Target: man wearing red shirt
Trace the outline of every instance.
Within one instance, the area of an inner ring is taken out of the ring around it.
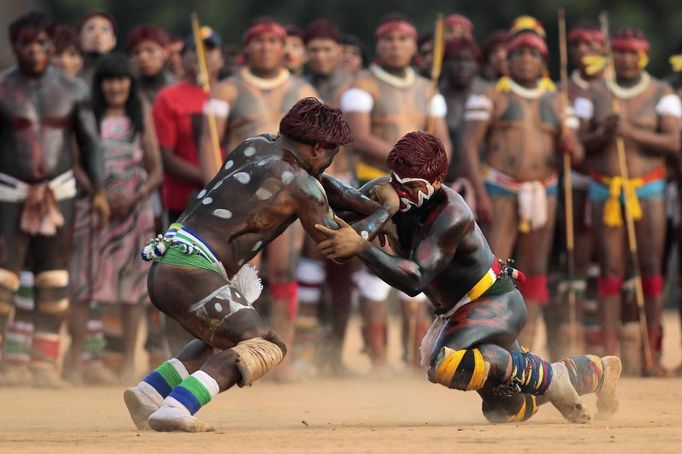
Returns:
[[[182,81],[159,92],[153,106],[153,115],[163,159],[165,176],[162,188],[163,202],[168,211],[170,222],[174,222],[185,208],[192,194],[199,191],[203,186],[199,164],[197,147],[200,135],[204,104],[208,97],[199,84],[197,55],[191,36],[186,42],[182,52],[183,64],[186,74]],[[216,32],[204,26],[201,31],[203,36],[209,76],[211,83],[215,82],[219,70],[222,65],[222,57],[220,51],[220,38]]]

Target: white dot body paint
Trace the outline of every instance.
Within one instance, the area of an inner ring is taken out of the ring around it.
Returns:
[[[262,241],[258,241],[253,247],[252,250],[254,251],[258,250],[261,246],[263,242]]]
[[[208,205],[212,203],[213,199],[211,197],[207,197],[203,199],[202,202],[204,205]]]
[[[215,303],[214,307],[217,312],[221,312],[223,309],[222,305],[219,303]]]
[[[264,159],[264,160],[259,161],[257,165],[262,167],[262,166],[266,165],[269,161],[268,159]]]
[[[224,219],[230,219],[232,216],[232,212],[228,210],[224,209],[215,209],[213,213],[214,216]]]
[[[254,147],[250,146],[244,150],[244,155],[248,157],[252,156],[256,153],[256,149]]]
[[[243,260],[239,260],[237,264],[238,266],[242,266],[244,264],[244,260],[242,259]]]
[[[256,192],[255,194],[257,198],[261,200],[265,200],[269,198],[273,195],[271,192],[264,188],[259,188]]]
[[[230,169],[234,164],[235,163],[231,160],[230,160],[226,162],[224,168],[226,170]]]
[[[239,182],[243,184],[247,184],[250,182],[251,178],[249,174],[245,172],[239,172],[234,175],[235,179]]]
[[[197,195],[197,199],[200,199],[205,196],[207,192],[206,189],[202,189]]]
[[[295,177],[293,173],[289,171],[284,171],[281,176],[282,181],[286,184],[290,183],[294,178]]]

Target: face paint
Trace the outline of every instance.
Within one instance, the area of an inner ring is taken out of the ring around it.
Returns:
[[[401,201],[400,212],[407,212],[412,206],[421,207],[425,201],[429,199],[435,191],[431,183],[424,179],[420,178],[401,178],[393,171],[391,178],[391,183],[398,195]]]

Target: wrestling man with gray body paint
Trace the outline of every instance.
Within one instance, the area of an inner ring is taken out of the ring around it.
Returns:
[[[139,429],[150,427],[158,431],[206,431],[212,429],[192,415],[215,396],[236,384],[243,386],[250,384],[276,366],[286,354],[286,345],[268,327],[251,305],[262,289],[255,270],[247,263],[297,219],[317,243],[325,237],[314,228],[315,223],[338,229],[327,196],[337,209],[360,213],[368,217],[354,225],[364,238],[373,238],[398,208],[397,204],[382,206],[322,172],[330,165],[340,146],[351,141],[350,129],[340,111],[311,98],[305,98],[294,105],[280,123],[279,136],[261,135],[245,140],[231,153],[219,172],[164,235],[149,242],[142,252],[143,259],[155,262],[149,272],[148,287],[151,300],[162,312],[176,320],[198,339],[191,342],[175,357],[164,363],[135,387],[125,391],[124,398],[132,419]],[[386,185],[374,190],[379,198]]]
[[[358,256],[367,267],[392,286],[410,295],[424,292],[435,307],[436,319],[421,343],[422,366],[428,366],[429,381],[454,389],[479,392],[483,401],[483,413],[491,422],[520,422],[530,418],[541,403],[549,401],[571,422],[587,423],[591,416],[579,398],[580,394],[597,393],[598,417],[610,417],[618,408],[616,389],[622,365],[617,357],[571,356],[552,364],[527,351],[521,351],[516,340],[525,322],[526,312],[522,296],[510,279],[523,279],[522,274],[494,256],[471,211],[460,195],[443,184],[447,169],[445,148],[435,136],[421,132],[410,132],[398,141],[388,155],[387,166],[391,172],[390,190],[374,191],[373,197],[384,205],[400,204],[400,209],[385,232],[394,251],[393,255],[365,240],[341,220],[339,230],[316,225],[329,239],[318,243],[319,250],[332,260]],[[386,183],[384,178],[367,183],[360,191],[366,191],[374,184]]]

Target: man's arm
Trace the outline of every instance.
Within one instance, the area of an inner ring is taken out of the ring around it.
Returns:
[[[83,85],[79,93],[75,108],[75,115],[74,130],[82,165],[95,191],[102,190],[104,186],[104,179],[103,181],[104,170],[103,153],[101,149],[95,117],[91,107],[87,88]]]
[[[335,215],[330,207],[321,184],[311,188],[307,185],[303,184],[297,187],[295,196],[298,216],[305,230],[317,244],[325,239],[325,235],[316,229],[315,225],[321,225],[329,229],[334,230],[339,228],[339,222],[344,222]],[[371,215],[352,225],[361,237],[371,241],[397,211],[399,206],[399,201],[391,200],[383,203]]]
[[[110,215],[110,210],[104,185],[104,167],[103,156],[97,131],[96,120],[91,107],[89,94],[84,82],[79,82],[79,92],[75,107],[74,118],[74,131],[80,155],[80,160],[93,188],[91,200],[91,210],[94,216],[95,225],[102,226],[107,223]]]
[[[443,145],[449,162],[451,161],[453,153],[453,145],[451,141],[446,119],[447,113],[447,105],[443,95],[437,92],[430,100],[428,114],[431,118],[433,131],[426,131],[431,133],[439,139]]]
[[[236,98],[236,89],[230,82],[226,81],[217,84],[213,89],[209,97],[204,106],[204,110],[199,147],[199,159],[202,179],[204,184],[209,183],[220,169],[220,164],[216,166],[215,154],[220,153],[220,163],[222,163],[223,159],[222,151],[219,145],[223,143],[223,138],[225,134],[230,108]],[[218,140],[218,150],[215,149],[216,144],[213,143],[209,124],[209,112],[211,113],[216,125]]]
[[[334,211],[350,211],[366,215],[370,215],[380,207],[380,204],[368,197],[367,194],[346,184],[340,180],[326,173],[319,176],[319,181],[321,182],[328,199],[329,204]],[[387,181],[388,177],[383,177],[379,183]]]
[[[346,258],[350,252],[356,253],[366,266],[389,285],[411,296],[415,296],[423,291],[428,285],[451,261],[463,237],[473,229],[475,224],[472,218],[463,216],[458,217],[450,207],[442,212],[426,237],[419,241],[410,258],[391,255],[370,242],[362,239],[345,224],[338,230],[332,231],[321,226],[316,228],[328,236],[327,240],[320,243],[317,247],[329,258],[335,260]]]
[[[671,156],[680,152],[680,120],[682,117],[682,106],[679,97],[668,88],[668,94],[664,95],[657,103],[655,107],[659,125],[657,130],[653,131],[648,129],[644,129],[625,122],[619,122],[618,131],[624,138],[634,141],[638,146],[648,151],[652,151],[664,156]]]
[[[384,166],[387,157],[393,145],[372,134],[371,127],[371,114],[374,104],[374,99],[371,93],[370,83],[363,80],[358,80],[354,86],[342,94],[340,101],[340,108],[344,113],[344,117],[348,123],[353,133],[353,141],[349,146],[365,160],[379,166]]]
[[[164,170],[169,174],[183,179],[193,183],[203,184],[200,167],[189,162],[178,156],[175,152],[178,141],[178,119],[176,113],[172,110],[167,101],[165,94],[161,93],[157,97],[153,105],[152,114],[157,135]]]
[[[477,215],[481,221],[490,221],[492,217],[490,202],[481,173],[480,164],[480,148],[484,141],[492,121],[493,109],[493,101],[486,95],[471,95],[466,103],[464,116],[465,122],[462,135],[463,151],[462,156],[465,174],[473,185],[476,198]]]

